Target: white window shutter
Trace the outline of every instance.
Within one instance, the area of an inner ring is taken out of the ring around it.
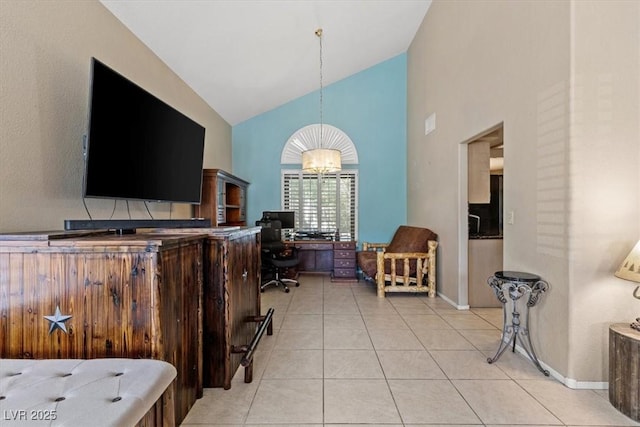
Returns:
[[[296,230],[315,230],[327,232],[339,231],[343,239],[357,239],[357,170],[344,170],[338,173],[320,175],[304,173],[300,170],[291,170],[282,172],[282,208],[286,210],[292,210],[296,212]]]

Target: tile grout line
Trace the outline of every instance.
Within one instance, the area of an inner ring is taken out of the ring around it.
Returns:
[[[374,316],[380,314],[376,311],[376,305],[374,304],[370,307],[366,304],[369,300],[367,295],[360,293],[358,288],[350,283],[348,295],[352,298],[355,303],[359,317],[363,324],[369,341],[375,354],[378,365],[382,372],[382,377],[387,385],[387,389],[390,394],[399,417],[401,425],[406,425],[399,407],[396,398],[391,389],[390,381],[395,380],[392,378],[388,378],[388,373],[384,370],[381,358],[379,354],[380,350],[375,347],[371,333],[375,328],[376,324],[372,324],[373,330],[365,320],[365,312],[369,316]],[[328,313],[329,302],[334,301],[337,296],[340,300],[340,295],[334,295],[333,291],[338,288],[333,286],[327,282],[327,278],[323,276],[318,282],[322,286],[320,294],[322,311],[320,318],[322,330],[321,332],[322,366],[322,384],[321,388],[322,410],[322,420],[321,425],[326,426],[334,425],[331,423],[327,423],[326,415],[325,386],[327,371],[327,366],[325,362],[325,353],[327,349],[325,345],[326,332],[325,327],[325,322],[328,314],[333,314],[340,315],[345,313],[336,311]],[[487,425],[486,421],[482,420],[476,410],[465,397],[462,393],[466,386],[461,389],[458,388],[451,377],[440,365],[434,356],[432,352],[445,351],[461,351],[456,349],[446,350],[428,349],[426,345],[418,338],[418,334],[411,326],[410,321],[406,319],[401,312],[407,311],[411,315],[411,309],[403,310],[402,306],[391,301],[385,301],[393,310],[389,314],[399,315],[404,325],[409,327],[412,336],[418,340],[422,349],[432,358],[436,366],[443,374],[445,379],[449,383],[475,416],[480,424],[476,425]],[[277,343],[280,338],[280,334],[287,314],[302,314],[300,313],[289,313],[290,309],[294,308],[295,297],[305,298],[309,296],[305,293],[300,294],[292,293],[291,297],[286,300],[287,302],[283,311],[283,317],[280,326],[277,330],[277,335],[273,345],[265,355],[264,368],[259,376],[257,384],[250,401],[249,408],[244,416],[240,425],[246,425],[253,405],[256,401],[257,392],[260,387],[268,366],[273,359]],[[460,332],[473,329],[461,329],[457,328],[441,316],[452,314],[444,309],[436,310],[435,305],[431,306],[427,301],[419,300],[424,304],[443,322],[451,327],[451,331],[459,334],[464,340],[470,344],[471,348],[464,351],[471,351],[478,352],[483,358],[486,357],[485,352],[490,351],[481,349],[487,338],[493,338],[490,336],[471,336],[477,343],[476,345]],[[528,396],[536,402],[553,417],[558,424],[548,424],[549,426],[568,425],[555,413],[541,402],[530,392],[525,388],[513,374],[520,371],[515,371],[509,374],[510,370],[505,370],[503,366],[495,365],[500,372],[504,374],[507,378],[495,380],[512,382]],[[485,317],[492,317],[485,313],[481,315],[470,309],[472,314],[488,323],[496,330],[500,332],[500,328],[498,328]],[[461,386],[463,381],[474,381],[474,378],[458,378],[454,381],[459,381]],[[397,351],[405,352],[410,351],[401,348]],[[351,424],[355,426],[363,424],[361,422]],[[315,423],[305,423],[300,425],[310,425]],[[402,381],[405,378],[397,378]],[[463,323],[463,327],[468,325]],[[412,378],[406,378],[408,381]],[[372,312],[368,312],[371,308]]]
[[[322,354],[322,385],[321,389],[322,397],[322,423],[324,427],[326,420],[325,412],[326,407],[325,394],[325,368],[326,370],[325,361],[325,322],[324,324],[325,316],[325,281],[323,276],[322,283],[322,301],[323,299],[322,308]]]
[[[361,310],[360,307],[356,299],[356,304],[357,304],[360,315],[361,316],[375,355],[383,375],[383,377],[397,413],[401,423],[404,427],[406,425],[396,399],[393,393],[386,373],[383,367],[377,350],[370,335],[370,330],[368,325],[364,318],[364,315]],[[387,301],[388,304],[392,306],[398,315],[400,315],[395,306]],[[404,318],[400,316],[403,321],[404,323]]]

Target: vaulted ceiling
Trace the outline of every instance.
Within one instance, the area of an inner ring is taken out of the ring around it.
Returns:
[[[325,86],[407,51],[431,3],[431,0],[131,0],[100,0],[108,9],[229,123],[234,125],[318,89],[320,84],[319,41],[314,30],[323,28],[323,79]]]

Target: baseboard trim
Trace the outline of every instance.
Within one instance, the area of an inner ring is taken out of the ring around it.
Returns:
[[[582,381],[565,377],[543,361],[538,359],[543,368],[549,371],[550,377],[554,378],[570,389],[590,389],[605,390],[609,388],[608,382]],[[526,359],[531,360],[524,349],[520,345],[516,345],[516,351],[525,357]]]
[[[470,309],[469,305],[459,305],[441,293],[437,291],[437,295],[445,301],[454,307],[459,310],[468,310]]]
[[[581,381],[574,379],[565,377],[543,361],[538,359],[543,368],[549,371],[550,376],[558,381],[567,387],[571,389],[605,390],[609,388],[608,382],[585,381]],[[459,310],[470,310],[470,305],[459,305],[438,291],[437,295],[447,303]],[[522,355],[527,359],[530,360],[530,359],[525,350],[520,345],[516,345],[516,351]]]

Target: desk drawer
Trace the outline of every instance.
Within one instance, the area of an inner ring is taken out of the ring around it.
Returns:
[[[343,268],[348,268],[355,269],[356,266],[356,262],[355,258],[353,259],[334,259],[334,269]]]
[[[355,268],[344,269],[342,268],[335,268],[333,272],[333,277],[338,278],[347,278],[352,279],[356,277],[356,272]]]
[[[355,251],[351,250],[335,250],[334,253],[334,258],[337,259],[351,259],[351,258],[355,259]]]
[[[356,242],[354,241],[343,241],[341,242],[339,241],[334,243],[334,249],[338,250],[342,250],[346,249],[355,250],[356,246]]]
[[[312,243],[298,244],[298,243],[294,245],[298,248],[298,249],[303,251],[306,250],[333,250],[333,243]]]

